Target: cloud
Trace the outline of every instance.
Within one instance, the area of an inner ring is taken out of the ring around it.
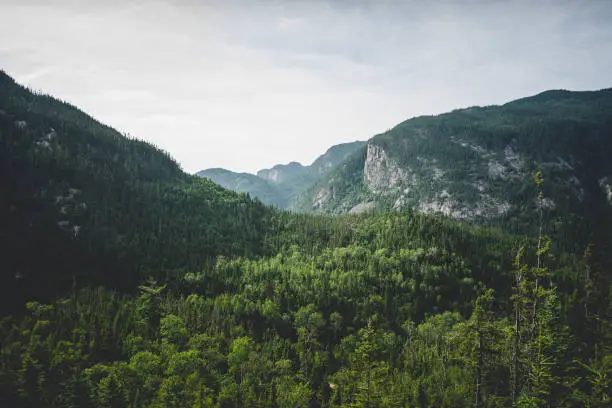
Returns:
[[[308,163],[334,143],[368,138],[412,116],[445,112],[458,107],[499,103],[552,88],[597,89],[612,86],[608,75],[612,70],[612,5],[608,2],[541,1],[489,2],[471,1],[411,2],[379,1],[235,1],[165,0],[94,1],[58,0],[51,6],[43,0],[4,0],[0,17],[0,66],[23,83],[65,99],[118,129],[150,141],[172,153],[189,172],[209,167],[222,167],[246,172],[293,160]]]
[[[278,25],[277,26],[279,31],[286,31],[297,28],[303,25],[304,25],[304,20],[300,18],[296,18],[281,16],[278,21]]]
[[[98,98],[112,102],[132,102],[145,101],[149,99],[155,98],[155,94],[151,91],[139,89],[108,89],[97,95]]]

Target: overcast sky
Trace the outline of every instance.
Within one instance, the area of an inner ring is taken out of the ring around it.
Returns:
[[[22,83],[71,102],[103,122],[169,151],[189,173],[213,166],[248,172],[295,160],[308,164],[333,144],[366,139],[416,115],[440,113],[461,107],[502,103],[549,89],[591,90],[612,87],[612,0],[562,1],[473,1],[225,0],[0,0],[0,67]]]

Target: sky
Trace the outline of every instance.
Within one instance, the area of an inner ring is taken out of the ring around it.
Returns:
[[[563,0],[513,1],[333,0],[0,0],[0,67],[22,84],[65,100],[120,131],[148,141],[169,152],[188,173],[215,166],[246,173],[292,161],[308,164],[334,144],[370,138],[413,116],[440,113],[469,106],[498,104],[551,89],[590,90],[612,87],[612,0],[567,1]]]

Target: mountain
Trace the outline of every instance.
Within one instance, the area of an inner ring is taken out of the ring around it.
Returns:
[[[609,185],[598,176],[606,174],[607,106],[604,99],[590,105],[583,95],[562,117],[589,117],[572,129],[569,121],[554,127],[557,139],[535,138],[558,120],[548,112],[518,129],[532,137],[520,140],[513,128],[550,101],[558,106],[559,95],[519,102],[505,127],[483,113],[486,133],[471,135],[479,122],[465,120],[466,134],[456,133],[462,127],[427,123],[442,136],[451,129],[458,143],[440,144],[443,138],[414,142],[412,124],[386,138],[378,136],[367,145],[334,148],[306,169],[335,186],[331,199],[321,201],[322,212],[332,203],[361,202],[366,187],[380,210],[393,209],[396,198],[386,192],[412,181],[422,157],[439,160],[419,167],[420,174],[430,171],[441,183],[463,185],[461,177],[477,175],[484,161],[492,161],[490,179],[528,184],[530,167],[523,160],[530,145],[535,169],[550,161],[550,149],[591,152],[590,163],[566,159],[544,169],[546,180],[533,188],[525,187],[522,198],[547,213],[560,207],[553,167],[565,178],[571,169],[585,191],[577,190],[578,201],[590,205],[593,234],[570,251],[552,244],[539,230],[552,224],[548,217],[530,217],[537,231],[528,236],[509,233],[512,223],[499,224],[505,229],[457,221],[453,217],[428,215],[418,208],[336,215],[285,212],[182,171],[169,155],[149,144],[126,137],[60,100],[28,91],[0,71],[0,402],[6,407],[399,407],[527,406],[532,407],[605,407],[612,387],[612,318],[610,216],[604,211]],[[304,178],[303,165],[277,166],[279,186]],[[418,151],[401,155],[404,140]],[[565,130],[575,144],[565,146]],[[469,160],[455,154],[458,144]],[[218,177],[235,177],[216,169]],[[507,200],[520,196],[510,190]]]
[[[248,193],[252,196],[257,198],[266,204],[275,206],[281,208],[285,208],[287,204],[282,191],[278,186],[268,182],[264,179],[255,175],[248,173],[236,173],[225,169],[217,168],[212,168],[197,172],[196,175],[200,177],[209,179],[227,189],[243,193]]]
[[[333,169],[361,147],[365,146],[366,142],[358,141],[333,146],[320,156],[309,166],[304,166],[297,162],[291,162],[287,164],[279,164],[269,169],[259,170],[256,175],[245,173],[238,173],[223,169],[216,168],[199,171],[196,175],[207,178],[223,187],[234,191],[246,193],[261,200],[265,204],[273,205],[282,209],[293,209],[298,197],[317,180]]]
[[[280,164],[276,165],[270,169],[264,169],[260,170],[256,173],[258,177],[276,184],[281,185],[289,183],[291,180],[295,180],[305,176],[310,173],[309,166],[304,166],[297,162],[291,162],[287,164]]]
[[[320,156],[309,166],[303,166],[299,163],[295,162],[291,162],[286,165],[279,164],[270,169],[264,169],[257,172],[257,176],[281,185],[286,185],[300,179],[306,178],[310,181],[317,177],[325,174],[342,162],[357,150],[366,145],[367,142],[359,141],[340,144],[330,147],[324,154]]]
[[[355,141],[357,142],[346,143],[333,146],[328,149],[326,153],[316,159],[311,166],[312,171],[320,176],[326,174],[338,165],[343,162],[355,152],[366,145],[368,142],[360,141]]]
[[[512,220],[528,225],[534,211],[538,208],[533,178],[536,171],[542,171],[545,179],[543,205],[552,219],[569,223],[573,218],[577,226],[585,216],[612,206],[612,113],[612,88],[599,91],[576,92],[566,91],[550,91],[499,106],[473,107],[435,116],[424,116],[408,120],[381,134],[375,136],[340,165],[315,182],[300,198],[297,208],[303,211],[343,213],[371,208],[396,210],[407,207],[426,213],[440,213],[457,219],[487,221],[498,219]]]
[[[244,195],[230,192],[207,180],[186,174],[168,154],[145,142],[128,138],[60,100],[31,92],[0,71],[0,222],[0,257],[3,263],[0,278],[0,307],[20,304],[19,298],[50,298],[75,284],[104,283],[116,288],[132,288],[146,276],[166,277],[181,268],[200,269],[219,254],[263,254],[264,220],[270,209]]]

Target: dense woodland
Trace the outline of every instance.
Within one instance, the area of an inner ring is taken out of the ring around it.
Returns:
[[[537,205],[528,221],[535,227],[521,233],[515,228],[481,226],[410,211],[333,216],[281,212],[243,194],[231,193],[206,180],[185,174],[167,154],[145,143],[121,135],[61,101],[28,91],[0,72],[0,299],[0,402],[8,407],[612,407],[612,308],[609,237],[610,214],[602,207],[593,212],[588,231],[567,246],[568,234],[559,234],[543,201],[547,192],[547,171],[524,180]]]

